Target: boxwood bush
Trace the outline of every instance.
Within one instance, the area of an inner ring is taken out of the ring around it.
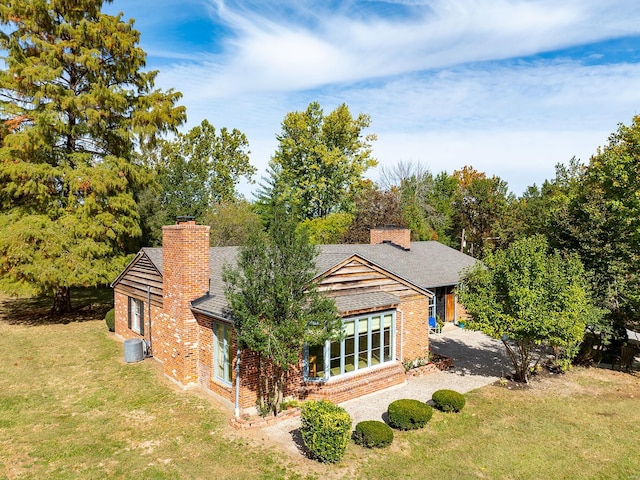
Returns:
[[[388,408],[388,416],[389,424],[393,427],[402,430],[418,429],[424,427],[431,418],[433,413],[432,407],[421,401],[412,399],[400,399],[391,403]]]
[[[391,444],[393,440],[393,430],[388,425],[383,422],[374,420],[368,420],[357,423],[353,435],[353,439],[356,444],[369,448],[378,448],[385,447]]]
[[[458,412],[462,410],[466,402],[464,395],[453,390],[444,389],[436,391],[432,396],[432,399],[436,407],[443,412]]]
[[[345,452],[350,437],[352,420],[344,408],[327,401],[310,401],[303,404],[301,411],[301,433],[304,445],[313,458],[324,463],[336,463],[341,459]]]
[[[114,333],[115,329],[115,310],[112,308],[106,313],[105,317],[105,321],[109,331]]]

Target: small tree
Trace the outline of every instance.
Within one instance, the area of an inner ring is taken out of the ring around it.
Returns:
[[[583,338],[587,320],[591,321],[600,313],[592,304],[585,271],[575,255],[564,257],[557,252],[549,253],[546,240],[540,236],[525,238],[514,243],[507,249],[488,254],[483,262],[468,271],[458,292],[460,300],[471,317],[469,328],[476,329],[503,341],[515,370],[515,378],[519,381],[528,382],[536,350],[542,343],[551,346],[557,351],[560,366],[565,368],[577,352],[577,347]]]
[[[274,219],[268,233],[255,232],[246,245],[240,249],[236,268],[225,267],[223,278],[226,284],[226,296],[233,313],[238,340],[245,346],[259,355],[260,406],[269,408],[275,415],[279,412],[284,393],[287,372],[300,361],[300,355],[305,342],[310,345],[319,345],[340,333],[341,320],[333,301],[320,295],[313,281],[316,275],[315,260],[317,253],[302,231],[296,229],[292,221],[279,214]]]

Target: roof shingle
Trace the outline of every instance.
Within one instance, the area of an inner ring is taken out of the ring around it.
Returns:
[[[380,244],[376,245],[358,244],[322,245],[318,247],[318,256],[316,262],[318,275],[323,273],[355,254],[378,265],[393,274],[425,289],[457,284],[463,270],[474,265],[477,261],[469,256],[435,241],[411,242],[411,249],[407,251],[390,244]],[[197,300],[192,303],[195,308],[221,318],[228,318],[228,306],[226,302],[222,273],[224,265],[235,266],[236,259],[239,247],[210,247],[210,291],[208,295]],[[341,312],[353,311],[368,308],[380,307],[399,303],[397,297],[383,292],[360,294],[336,298],[336,303]],[[162,273],[162,248],[144,248],[143,251]]]

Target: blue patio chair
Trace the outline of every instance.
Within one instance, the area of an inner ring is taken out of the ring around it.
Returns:
[[[428,321],[429,323],[429,333],[437,334],[441,333],[441,328],[437,321],[435,317],[429,317]]]

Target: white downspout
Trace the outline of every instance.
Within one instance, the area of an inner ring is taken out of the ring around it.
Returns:
[[[403,362],[404,360],[403,354],[404,340],[404,313],[401,309],[400,311],[401,321],[400,343],[400,361]]]
[[[241,350],[238,342],[237,354],[236,361],[236,380],[235,403],[235,409],[234,411],[236,419],[240,417],[240,372]]]

